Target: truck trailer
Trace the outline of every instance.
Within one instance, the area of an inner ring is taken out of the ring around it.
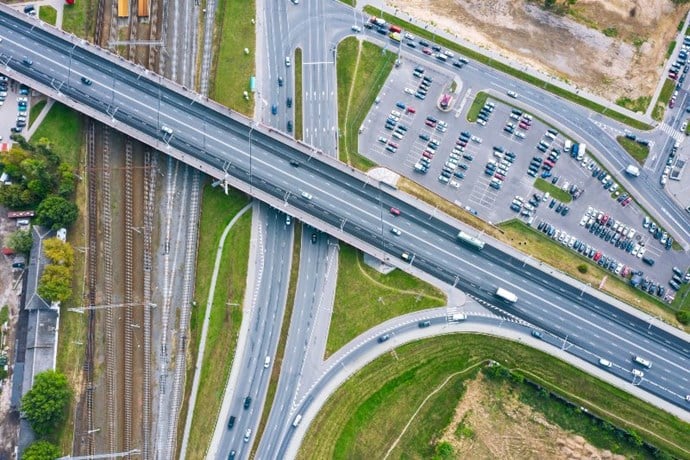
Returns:
[[[628,174],[632,176],[637,177],[641,174],[640,173],[639,167],[636,166],[632,164],[631,164],[629,165],[628,165],[625,171]]]
[[[511,292],[499,287],[496,291],[495,295],[503,300],[508,302],[513,303],[517,302],[518,298],[516,295]]]

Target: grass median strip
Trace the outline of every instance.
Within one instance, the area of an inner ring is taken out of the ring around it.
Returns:
[[[445,294],[438,289],[400,270],[395,270],[386,276],[364,264],[362,252],[341,242],[339,256],[338,279],[331,323],[326,348],[326,356],[330,355],[363,332],[385,320],[414,311],[444,305],[446,301]]]
[[[449,424],[456,406],[463,396],[467,380],[475,378],[480,365],[488,360],[498,361],[504,367],[523,375],[609,421],[613,425],[634,430],[645,440],[673,455],[687,457],[690,453],[680,441],[690,436],[690,425],[669,414],[575,368],[564,362],[524,345],[493,337],[471,334],[456,334],[431,338],[404,345],[370,363],[343,384],[328,400],[313,422],[303,442],[298,458],[381,458],[397,437],[402,435],[390,458],[433,458],[436,443]],[[638,457],[643,451],[619,440],[615,432],[601,433],[583,426],[580,411],[562,407],[555,409],[547,401],[521,395],[519,399],[524,400],[551,421],[581,434],[593,445],[627,456]],[[453,377],[422,406],[422,402],[450,376],[462,372]],[[412,419],[412,425],[403,433],[403,428]],[[421,405],[421,411],[412,418]]]
[[[652,112],[652,118],[658,121],[662,121],[664,117],[665,110],[672,95],[675,87],[675,81],[667,78],[665,80],[658,98],[655,104],[655,106]]]
[[[393,66],[396,55],[368,42],[363,42],[353,37],[348,37],[338,45],[337,54],[338,112],[339,134],[339,156],[340,160],[361,170],[366,171],[376,164],[359,153],[358,140],[359,129],[362,125],[368,111],[374,103],[377,95],[385,82]]]
[[[540,178],[537,178],[534,183],[534,187],[539,190],[545,193],[548,192],[551,196],[553,198],[564,203],[570,203],[572,200],[572,196],[567,192],[545,180]]]
[[[57,16],[57,12],[55,8],[49,5],[40,5],[39,8],[39,18],[43,21],[53,26],[57,25],[56,24]]]
[[[210,90],[211,97],[218,102],[252,118],[254,109],[254,99],[252,94],[247,101],[243,95],[244,91],[250,92],[250,78],[255,75],[255,26],[252,22],[256,15],[254,1],[243,1],[219,0],[217,10],[216,28],[214,42],[216,48],[213,53],[213,66]]]
[[[29,116],[29,127],[31,127],[39,115],[46,105],[47,101],[43,99],[32,105],[30,109]]]
[[[222,233],[229,222],[248,202],[247,195],[232,189],[227,197],[221,187],[213,188],[207,184],[203,192],[201,218],[199,226],[199,240],[198,253],[203,256],[198,258],[196,274],[195,305],[192,311],[190,327],[189,359],[186,378],[190,383],[196,366],[202,366],[199,388],[186,456],[191,459],[201,459],[205,456],[215,425],[231,366],[242,316],[242,305],[246,283],[251,227],[251,212],[245,213],[235,224],[226,237],[213,300],[203,363],[195,362],[198,352],[199,343],[215,260],[215,255]],[[185,402],[180,413],[181,426],[180,437],[189,406]],[[188,401],[191,390],[191,383],[186,385],[184,401]]]
[[[273,360],[273,365],[266,397],[259,425],[257,429],[256,436],[257,440],[261,439],[267,423],[273,403],[277,389],[282,368],[283,359],[294,307],[300,264],[301,239],[302,235],[302,225],[295,225],[292,262],[286,303],[286,307],[281,328],[281,333],[276,354]],[[260,442],[254,442],[249,458],[254,458]]]
[[[295,112],[294,130],[295,138],[299,140],[303,140],[303,100],[302,77],[302,51],[300,47],[295,50],[294,64],[295,72],[294,108]]]
[[[635,141],[624,136],[618,136],[616,139],[621,146],[642,166],[646,160],[646,159],[649,154],[649,147],[641,144]]]
[[[476,122],[478,116],[481,110],[484,106],[489,96],[488,93],[483,92],[479,92],[475,97],[468,111],[467,116],[467,121],[472,122]]]
[[[431,40],[445,47],[514,77],[550,92],[558,96],[637,129],[644,130],[651,130],[652,126],[605,107],[584,97],[552,84],[477,52],[445,38],[438,36],[426,29],[409,23],[383,11],[382,18],[391,23],[399,26],[418,36]],[[366,5],[363,10],[369,15],[381,16],[381,10],[370,5]]]

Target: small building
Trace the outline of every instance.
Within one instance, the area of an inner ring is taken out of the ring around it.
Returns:
[[[33,218],[35,215],[35,211],[31,210],[26,210],[28,211],[11,211],[7,213],[8,220],[9,219],[20,219]]]

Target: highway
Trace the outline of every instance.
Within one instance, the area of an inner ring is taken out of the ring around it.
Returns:
[[[367,185],[355,174],[324,160],[309,157],[301,150],[259,127],[249,128],[248,121],[230,117],[211,106],[196,103],[194,94],[177,92],[161,79],[155,81],[94,55],[79,47],[72,48],[37,28],[32,31],[23,19],[15,19],[0,6],[1,59],[10,67],[9,74],[35,86],[59,88],[65,96],[112,116],[118,129],[135,128],[149,144],[166,151],[165,143],[204,164],[251,184],[251,193],[284,201],[290,213],[318,217],[309,221],[335,233],[342,239],[353,237],[375,251],[388,253],[391,263],[402,266],[399,256],[404,250],[412,252],[414,267],[456,286],[488,303],[499,303],[492,293],[500,285],[516,293],[520,299],[515,305],[501,305],[503,309],[577,345],[586,346],[592,356],[609,356],[616,365],[630,369],[632,354],[640,354],[655,362],[640,387],[681,407],[687,407],[681,398],[689,392],[690,350],[687,339],[650,324],[556,278],[534,269],[523,261],[488,246],[482,253],[476,253],[456,243],[457,224],[442,215],[431,215],[428,207],[418,205],[374,181]],[[404,233],[396,238],[389,231],[393,224]],[[82,74],[94,81],[91,86],[80,84]],[[402,210],[397,218],[388,212],[391,205]],[[22,63],[23,55],[34,61],[30,67]],[[300,163],[299,167],[290,166],[291,159]]]

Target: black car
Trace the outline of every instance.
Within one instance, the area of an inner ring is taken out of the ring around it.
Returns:
[[[293,125],[292,121],[287,121],[287,131],[290,133],[292,133],[293,129]]]
[[[312,233],[311,236],[311,240],[312,244],[315,244],[317,241],[317,235],[316,233]]]
[[[379,343],[382,343],[388,340],[389,340],[390,337],[389,334],[386,334],[381,336],[377,339]]]
[[[292,107],[292,98],[290,97],[288,97],[286,103],[287,107],[290,108]]]
[[[283,86],[284,82],[283,77],[279,77],[278,80],[278,86],[281,87]]]
[[[81,82],[86,85],[89,86],[92,84],[92,81],[86,77],[84,76],[81,77]]]
[[[235,450],[231,450],[228,456],[228,460],[234,460],[236,456],[236,452]]]
[[[424,328],[429,327],[431,323],[427,320],[428,321],[422,321],[418,323],[418,327],[420,328]]]
[[[249,408],[251,404],[252,398],[249,396],[247,396],[244,401],[244,410],[249,409]]]
[[[290,165],[295,167],[299,167],[300,165],[300,163],[298,161],[294,160],[290,160]]]
[[[233,428],[235,423],[236,417],[234,416],[230,416],[227,427],[228,427],[229,430]]]

